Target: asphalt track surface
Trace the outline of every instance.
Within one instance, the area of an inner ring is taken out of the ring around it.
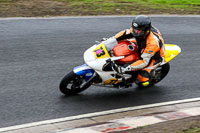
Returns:
[[[174,17],[170,16],[166,17],[158,17],[152,17],[152,22],[163,34],[166,43],[178,44],[182,50],[181,54],[171,61],[171,70],[165,79],[152,88],[148,89],[139,90],[135,84],[132,88],[119,90],[111,88],[92,87],[78,95],[67,97],[60,93],[58,87],[60,81],[64,75],[71,71],[73,67],[84,64],[82,56],[85,50],[94,44],[95,40],[99,40],[104,37],[108,37],[112,36],[123,29],[129,28],[133,17],[101,17],[65,18],[43,19],[1,19],[0,22],[0,127],[4,127],[21,124],[76,115],[119,108],[149,104],[177,100],[200,97],[200,84],[199,80],[200,76],[200,64],[200,17]]]

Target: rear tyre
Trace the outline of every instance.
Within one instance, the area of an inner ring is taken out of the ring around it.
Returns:
[[[171,64],[167,63],[163,65],[158,67],[155,71],[154,76],[153,74],[152,82],[155,84],[159,82],[165,78],[168,73],[170,69],[170,65]]]
[[[85,78],[84,80],[83,76],[80,76],[76,75],[73,71],[69,73],[61,80],[60,85],[59,87],[61,92],[66,95],[74,95],[79,93],[85,90],[90,86],[91,86],[92,82],[92,81],[85,82]]]
[[[157,83],[164,79],[168,73],[170,69],[170,65],[171,64],[167,63],[163,65],[158,67],[158,69],[157,67],[155,71],[154,71],[152,75],[152,79],[148,86],[143,86],[142,83],[138,83],[136,84],[140,87],[138,88],[148,88],[153,86]]]

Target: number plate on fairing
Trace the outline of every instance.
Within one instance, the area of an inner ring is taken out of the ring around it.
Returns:
[[[103,58],[109,58],[110,56],[104,45],[105,44],[100,44],[97,48],[96,47],[94,51],[93,51],[95,55],[96,59]]]

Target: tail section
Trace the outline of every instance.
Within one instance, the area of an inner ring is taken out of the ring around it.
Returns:
[[[165,48],[165,54],[164,61],[167,62],[168,62],[178,55],[180,52],[181,54],[181,49],[178,45],[172,44],[164,44]]]

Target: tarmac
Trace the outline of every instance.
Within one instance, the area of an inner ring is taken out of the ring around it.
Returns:
[[[131,130],[136,129],[142,129],[141,127],[160,124],[160,123],[164,124],[170,121],[185,119],[195,118],[200,116],[200,98],[194,98],[190,99],[175,101],[166,102],[140,106],[118,109],[92,113],[75,116],[44,121],[31,123],[9,127],[0,128],[0,133],[95,133],[116,132],[124,132],[131,133]]]

